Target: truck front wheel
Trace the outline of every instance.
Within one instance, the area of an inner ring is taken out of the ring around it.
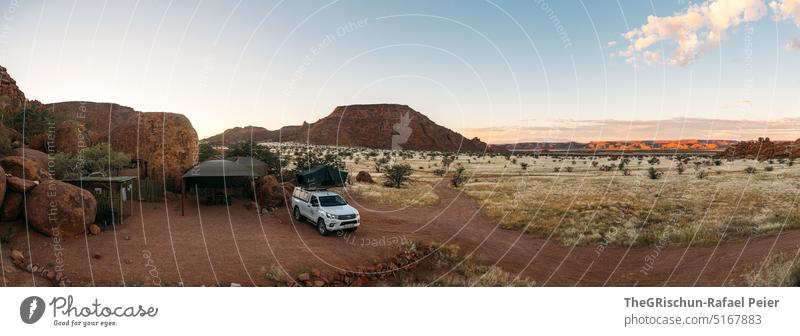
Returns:
[[[328,235],[329,232],[326,227],[324,219],[320,218],[319,218],[317,222],[317,229],[319,233],[321,236],[325,236]]]

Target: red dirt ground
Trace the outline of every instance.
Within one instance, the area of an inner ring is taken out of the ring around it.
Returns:
[[[401,240],[458,244],[464,253],[471,254],[484,264],[495,264],[508,271],[535,280],[539,284],[549,286],[703,286],[742,285],[741,275],[745,269],[759,263],[770,253],[788,252],[795,253],[800,249],[800,232],[795,231],[747,240],[727,242],[714,246],[628,248],[592,245],[572,247],[515,231],[504,230],[484,215],[476,203],[441,182],[436,188],[440,201],[432,207],[393,209],[359,199],[355,205],[361,211],[363,224],[357,233],[340,237],[320,237],[309,223],[294,223],[285,207],[261,216],[245,208],[242,200],[230,207],[197,205],[188,200],[186,216],[181,217],[179,201],[134,204],[134,214],[114,231],[107,231],[99,236],[67,237],[62,245],[64,274],[78,286],[139,286],[168,285],[205,286],[238,284],[245,285],[271,285],[265,275],[271,266],[285,267],[292,275],[315,268],[327,272],[370,265],[396,253]],[[15,226],[17,233],[11,243],[2,247],[3,284],[9,286],[49,286],[45,279],[14,268],[9,257],[11,248],[20,250],[36,264],[57,266],[52,239],[33,231],[27,233],[23,225],[18,222]]]

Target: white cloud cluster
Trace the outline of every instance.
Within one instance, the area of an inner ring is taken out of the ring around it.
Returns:
[[[662,52],[654,50],[659,42],[665,42],[668,48],[674,48],[669,56],[665,61],[670,64],[682,66],[691,63],[706,51],[719,45],[731,29],[746,23],[759,21],[767,14],[768,8],[772,11],[774,21],[791,20],[800,27],[800,0],[777,0],[769,2],[762,0],[708,0],[700,4],[693,4],[683,11],[669,16],[649,16],[645,24],[622,35],[629,43],[626,49],[613,54],[625,58],[627,62],[635,65],[644,64],[662,64]],[[794,40],[785,46],[787,50],[800,50],[800,41]]]
[[[774,1],[770,3],[770,7],[773,11],[776,20],[780,20],[793,19],[796,24],[800,27],[800,0],[781,0],[779,1]]]
[[[654,64],[662,62],[661,53],[651,49],[659,42],[675,42],[675,48],[666,61],[674,65],[686,65],[693,61],[705,51],[718,45],[725,37],[729,30],[744,23],[757,21],[763,18],[767,12],[767,6],[764,0],[713,0],[698,4],[694,4],[682,12],[666,17],[649,16],[645,24],[624,34],[624,38],[630,43],[626,50],[621,51],[617,54],[624,57],[628,63],[637,64]],[[800,0],[782,0],[781,4],[775,6],[781,6],[789,2],[796,2]]]

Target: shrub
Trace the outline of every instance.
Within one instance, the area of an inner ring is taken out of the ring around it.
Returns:
[[[11,120],[11,124],[12,128],[25,135],[26,140],[45,133],[54,123],[54,118],[49,110],[33,106],[30,107],[26,108],[21,112],[14,115]]]
[[[445,169],[441,168],[436,168],[438,169],[433,170],[433,174],[436,176],[444,176],[446,172]]]
[[[200,143],[199,148],[199,161],[205,161],[210,159],[216,155],[217,154],[215,150],[211,144],[207,143]]]
[[[682,175],[685,171],[685,167],[683,163],[681,162],[680,161],[676,167],[676,170],[679,175]]]
[[[770,165],[766,166],[764,169],[765,171],[770,172],[774,170],[774,167]]]
[[[521,163],[520,164],[522,170],[527,170],[528,168],[528,163],[523,162]]]
[[[101,172],[107,176],[114,176],[118,170],[130,165],[131,159],[127,154],[111,151],[111,146],[107,143],[102,143],[91,147],[82,149],[77,155],[59,152],[54,157],[54,169],[55,177],[59,179],[76,178],[97,172]]]
[[[647,162],[651,165],[656,165],[660,164],[660,160],[659,158],[654,156],[654,157],[649,158]]]
[[[573,173],[573,168],[572,166],[569,166],[565,167],[566,171],[571,173],[572,171]]]
[[[278,156],[274,153],[266,146],[253,141],[245,140],[229,145],[225,153],[225,157],[252,157],[262,161],[266,164],[270,173],[277,173],[280,169],[280,162]],[[330,164],[340,168],[344,168],[343,164],[339,165],[333,162],[322,162],[317,155],[306,155],[308,152],[299,152],[295,157],[295,161],[297,169],[308,169],[317,164]]]
[[[465,168],[460,166],[455,170],[455,171],[453,176],[451,180],[451,184],[452,186],[457,188],[461,186],[467,182],[469,178],[465,173]]]
[[[698,179],[705,179],[707,177],[708,173],[706,170],[701,170],[699,171],[698,171],[697,175],[696,175]]]
[[[756,173],[757,169],[756,168],[752,166],[747,166],[749,167],[745,168],[744,172],[748,174],[752,174]]]
[[[648,176],[649,178],[654,180],[659,179],[662,175],[663,173],[657,169],[653,168],[655,167],[650,167],[648,170]]]
[[[384,185],[388,187],[399,188],[408,181],[412,173],[412,169],[410,165],[405,163],[403,164],[395,164],[390,166],[386,168],[384,175],[385,179]]]

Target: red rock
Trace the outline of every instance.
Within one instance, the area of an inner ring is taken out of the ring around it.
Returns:
[[[92,224],[89,226],[89,230],[91,234],[96,236],[101,234],[102,232],[101,228],[97,225],[96,224]]]
[[[313,283],[314,286],[317,287],[321,287],[325,286],[326,282],[325,282],[321,280],[314,280]]]
[[[302,273],[298,275],[298,281],[305,282],[309,280],[310,280],[310,275],[307,273]]]
[[[204,139],[213,145],[222,145],[223,135],[226,143],[233,143],[243,140],[293,142],[321,145],[330,145],[389,149],[398,148],[409,150],[425,150],[481,152],[488,146],[478,138],[468,139],[460,134],[437,124],[424,115],[405,105],[391,104],[372,104],[364,105],[339,106],[329,115],[312,124],[306,123],[295,126],[285,126],[278,130],[269,130],[259,127],[239,127],[227,130],[220,134]]]
[[[16,263],[24,263],[25,259],[25,258],[22,252],[17,250],[12,250],[11,253],[11,259]]]
[[[356,176],[356,180],[357,182],[366,183],[375,183],[371,176],[368,172],[364,171],[359,171],[357,175]]]
[[[5,199],[0,210],[0,221],[13,221],[17,219],[22,212],[24,197],[23,199],[23,194],[11,191],[7,191],[5,194]]]
[[[29,191],[37,185],[34,181],[23,179],[15,176],[11,176],[7,178],[7,186],[10,190],[23,193]],[[0,202],[1,204],[1,199]]]
[[[321,271],[320,273],[319,269],[313,268],[311,270],[311,275],[313,275],[315,277],[320,277],[321,275]]]
[[[35,181],[50,179],[49,173],[41,167],[39,165],[36,161],[30,158],[18,156],[8,156],[0,160],[0,164],[7,174],[17,177]]]
[[[48,180],[36,187],[29,193],[25,207],[26,220],[28,225],[49,236],[64,234],[76,235],[84,232],[89,224],[94,221],[96,214],[96,201],[93,195],[88,191],[64,182],[53,180]],[[56,216],[55,226],[50,220],[51,216]]]

